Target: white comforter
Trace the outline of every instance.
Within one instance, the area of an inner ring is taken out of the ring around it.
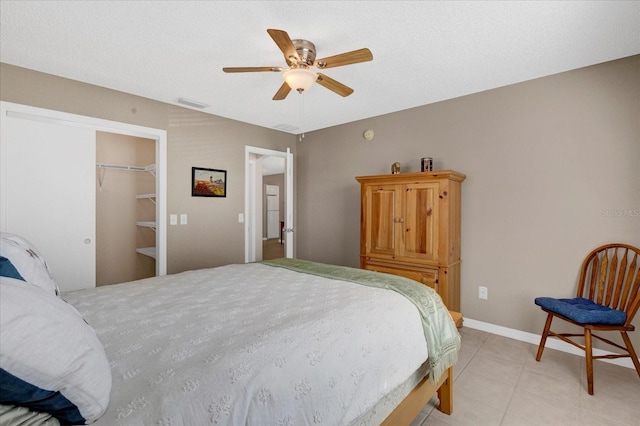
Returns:
[[[349,425],[411,375],[427,359],[427,348],[417,308],[399,293],[258,264],[248,264],[193,271],[129,283],[67,293],[63,297],[79,310],[95,329],[104,346],[112,367],[113,385],[109,409],[96,425],[155,425],[166,426],[219,424],[224,425]]]

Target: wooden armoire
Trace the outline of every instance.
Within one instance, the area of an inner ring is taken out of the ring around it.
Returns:
[[[439,171],[355,177],[361,185],[360,268],[404,276],[432,287],[441,297],[449,310],[460,312],[460,298],[461,184],[467,176],[456,171],[445,170]]]

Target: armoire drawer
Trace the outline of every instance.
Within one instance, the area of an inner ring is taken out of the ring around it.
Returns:
[[[438,269],[422,268],[403,267],[400,265],[391,265],[382,263],[378,263],[374,261],[370,261],[365,263],[365,269],[402,276],[419,282],[432,288],[438,293]]]

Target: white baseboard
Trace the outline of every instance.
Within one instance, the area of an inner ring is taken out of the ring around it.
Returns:
[[[536,346],[540,344],[541,335],[534,334],[472,319],[465,317],[463,325],[467,327],[525,342],[535,344]],[[548,338],[545,347],[585,357],[584,351],[558,339],[554,338]],[[624,358],[620,359],[602,359],[602,361],[633,369],[635,368],[630,358]],[[593,355],[605,355],[613,353],[598,349],[593,349]]]

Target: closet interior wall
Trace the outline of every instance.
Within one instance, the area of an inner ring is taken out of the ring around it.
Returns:
[[[136,195],[156,193],[156,175],[149,172],[96,168],[96,286],[125,282],[155,276],[155,258],[135,252],[138,247],[156,247],[156,233],[153,228],[135,225],[140,221],[156,221],[156,210],[155,199],[137,199]],[[105,132],[96,132],[96,163],[145,167],[154,164],[156,160],[156,141],[147,139]]]

